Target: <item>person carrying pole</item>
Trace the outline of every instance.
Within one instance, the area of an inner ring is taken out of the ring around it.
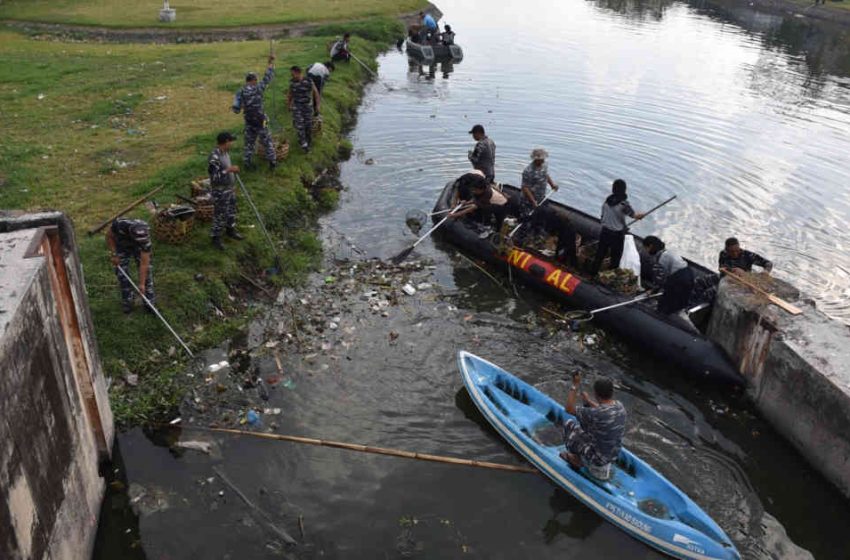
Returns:
[[[291,79],[288,97],[288,105],[293,117],[293,125],[297,131],[300,145],[306,153],[309,149],[312,138],[313,117],[314,113],[318,116],[320,108],[320,96],[314,82],[305,76],[300,66],[291,66]]]
[[[128,315],[133,309],[135,292],[127,276],[121,273],[121,268],[125,271],[129,270],[131,259],[135,260],[139,273],[139,286],[144,287],[144,294],[148,301],[153,302],[155,298],[152,269],[152,246],[149,226],[147,222],[138,219],[118,218],[112,222],[106,234],[106,241],[110,256],[120,288],[123,312]],[[145,311],[153,312],[146,303]]]
[[[628,201],[626,181],[617,178],[612,185],[612,194],[608,196],[602,206],[601,215],[601,229],[597,251],[590,272],[594,277],[598,274],[603,261],[610,251],[611,258],[610,263],[612,269],[619,268],[624,249],[624,243],[627,230],[626,217],[631,217],[637,220],[643,219],[645,213],[635,212]]]
[[[253,165],[253,159],[257,137],[263,144],[266,158],[272,171],[276,166],[276,155],[271,134],[268,127],[268,117],[264,111],[263,100],[263,94],[273,78],[274,74],[274,55],[270,55],[268,59],[268,65],[262,81],[258,83],[257,73],[249,72],[246,76],[246,85],[236,93],[232,107],[234,113],[243,113],[245,122],[243,156],[243,162],[246,168],[251,169]]]
[[[223,252],[224,248],[221,241],[221,236],[223,232],[231,239],[240,240],[244,237],[235,230],[236,215],[237,211],[235,189],[235,174],[240,172],[239,167],[231,164],[230,149],[235,138],[230,132],[224,131],[217,136],[217,145],[208,158],[208,172],[210,180],[210,194],[213,200],[214,207],[213,220],[211,231],[212,245]]]

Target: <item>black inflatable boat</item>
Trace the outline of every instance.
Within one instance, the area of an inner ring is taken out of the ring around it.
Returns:
[[[725,384],[743,384],[743,380],[722,348],[694,327],[704,325],[710,310],[710,304],[703,304],[690,310],[693,323],[679,316],[661,314],[655,310],[655,301],[649,301],[615,309],[597,315],[594,321],[630,340],[640,348],[650,352],[692,375],[705,380]],[[434,234],[501,270],[511,269],[513,277],[572,307],[583,309],[597,309],[632,299],[634,295],[625,295],[588,279],[534,250],[514,247],[501,252],[491,236],[482,238],[475,224],[465,220],[449,220]],[[549,200],[544,203],[558,216],[569,220],[584,244],[598,239],[601,228],[599,219],[565,205]],[[434,207],[435,212],[444,211],[450,208],[455,188],[453,180],[447,184]],[[688,260],[695,277],[716,276],[714,272]],[[519,189],[509,185],[502,185],[503,192],[519,197]],[[648,260],[641,243],[637,243],[642,261]],[[445,215],[434,216],[435,223]]]
[[[444,45],[440,43],[431,45],[418,43],[409,38],[406,41],[406,48],[407,54],[427,63],[435,61],[448,60],[452,60],[457,63],[463,59],[463,49],[458,45]]]

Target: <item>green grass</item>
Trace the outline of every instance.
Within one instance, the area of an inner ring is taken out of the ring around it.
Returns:
[[[154,198],[161,204],[177,202],[175,194],[189,195],[189,181],[206,174],[206,159],[218,130],[242,131],[241,117],[229,111],[232,96],[247,69],[261,70],[269,46],[265,42],[177,45],[107,45],[37,41],[15,33],[0,31],[0,103],[3,107],[4,133],[0,141],[0,208],[59,209],[74,220],[101,357],[108,375],[119,378],[129,371],[140,375],[139,387],[113,386],[112,401],[118,421],[124,425],[152,420],[174,407],[185,390],[185,378],[175,375],[183,365],[179,347],[154,317],[137,311],[125,317],[119,307],[119,293],[102,234],[89,237],[85,232],[131,201],[161,184],[167,187]],[[274,260],[246,203],[240,199],[238,223],[247,240],[227,243],[225,254],[211,249],[207,224],[197,224],[189,239],[179,246],[155,241],[153,259],[158,306],[177,331],[196,349],[220,342],[237,331],[252,315],[240,296],[244,284],[240,272],[256,278]],[[274,236],[282,241],[283,274],[274,280],[279,284],[296,284],[317,264],[322,249],[314,233],[316,216],[336,203],[335,193],[323,193],[315,199],[302,185],[351,147],[339,134],[356,110],[367,74],[357,64],[340,64],[326,88],[322,107],[324,130],[308,155],[295,148],[273,175],[266,168],[242,175]],[[278,69],[325,59],[328,36],[287,40],[280,43]],[[282,128],[291,145],[297,146],[290,116],[284,108],[288,72],[280,72],[265,95],[274,130]],[[355,38],[353,45],[366,60],[372,60],[383,44]],[[148,210],[140,206],[128,215],[151,220]],[[236,145],[234,163],[241,163],[241,145]],[[166,354],[173,345],[177,351],[173,357]],[[385,22],[374,24],[379,34]]]
[[[424,8],[427,4],[422,0],[242,0],[238,2],[229,2],[205,0],[175,0],[169,5],[177,11],[177,22],[168,24],[158,22],[158,13],[163,3],[159,0],[146,0],[131,2],[124,0],[5,0],[0,5],[0,19],[12,19],[16,20],[115,27],[186,27],[237,26],[257,24],[288,23],[297,23],[364,18],[379,16],[394,16]]]

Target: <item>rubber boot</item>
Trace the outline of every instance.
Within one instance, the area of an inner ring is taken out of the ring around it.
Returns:
[[[233,228],[227,228],[226,231],[226,235],[230,238],[236,240],[240,240],[244,239],[244,236],[239,233]]]

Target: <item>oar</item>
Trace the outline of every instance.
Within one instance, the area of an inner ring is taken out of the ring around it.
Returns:
[[[377,80],[380,83],[389,91],[394,91],[394,88],[392,88],[383,81],[380,78],[376,73],[357,57],[352,53],[350,53],[351,57],[353,58]]]
[[[155,315],[160,319],[170,332],[178,341],[186,352],[192,359],[195,356],[185,343],[155,307],[133,281],[124,269],[119,264],[117,268],[122,275],[128,280],[131,285],[140,296],[144,302]]]
[[[391,260],[394,264],[398,264],[404,260],[415,248],[420,243],[446,222],[452,215],[449,214],[434,226],[414,243],[410,246],[394,256]],[[459,210],[463,204],[458,204],[452,211],[453,212]]]
[[[268,242],[275,256],[274,267],[271,272],[276,275],[280,272],[281,266],[280,256],[277,247],[268,231],[260,214],[249,192],[242,181],[239,174],[235,174],[237,180],[258,221],[262,231]]]
[[[721,271],[738,282],[763,295],[772,303],[776,305],[792,315],[798,315],[804,312],[803,310],[796,306],[775,295],[760,288],[737,274],[731,270],[726,268],[722,268]]]
[[[507,239],[511,239],[520,228],[527,223],[530,222],[531,217],[550,197],[556,191],[552,190],[547,194],[544,198],[532,211],[525,220],[520,223],[508,234]]]
[[[677,198],[677,195],[674,195],[661,203],[648,210],[641,219],[645,219],[649,215],[672,201]],[[627,223],[626,226],[627,229],[640,220],[634,219]],[[598,239],[594,241],[583,246],[588,247],[598,244],[599,240]]]
[[[633,299],[608,306],[588,311],[582,310],[572,311],[565,314],[565,318],[570,321],[572,327],[577,326],[578,324],[592,320],[596,314],[613,309],[631,305],[643,301],[658,297],[663,295],[663,291],[652,294],[639,296]]]

